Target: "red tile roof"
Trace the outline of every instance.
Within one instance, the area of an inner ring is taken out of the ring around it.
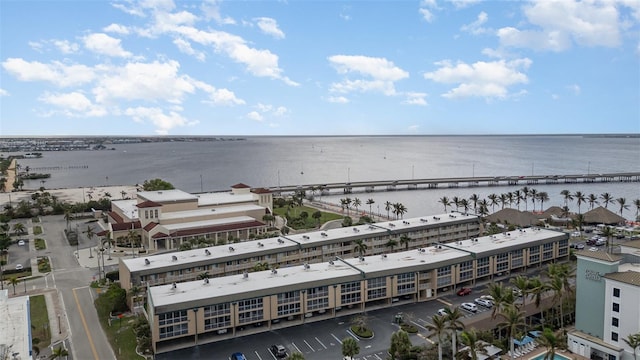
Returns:
[[[161,207],[162,205],[158,203],[151,201],[145,201],[136,205],[138,208],[142,208],[157,207]]]
[[[108,214],[108,216],[112,218],[116,223],[121,223],[123,222],[123,218],[120,215],[113,211],[110,211]]]
[[[170,235],[164,234],[166,233],[159,232],[152,236],[152,238],[166,238]]]
[[[264,188],[255,188],[257,189],[253,189],[252,192],[258,194],[263,194],[270,193],[272,192],[268,189]]]
[[[246,223],[234,224],[227,224],[212,226],[208,226],[191,229],[180,230],[170,235],[173,236],[189,236],[201,234],[221,232],[233,230],[238,230],[252,228],[262,227],[267,226],[263,223],[258,221],[251,221]]]
[[[132,222],[127,222],[125,223],[120,223],[112,224],[112,227],[113,231],[117,231],[130,230],[132,229]],[[140,229],[141,225],[139,221],[135,221],[137,222],[133,222],[133,228],[136,229]]]
[[[148,232],[154,228],[158,225],[158,223],[152,222],[148,224],[144,227],[144,230]]]
[[[242,183],[237,183],[239,184],[232,185],[231,188],[237,189],[244,188],[249,188],[251,187],[247,185]]]

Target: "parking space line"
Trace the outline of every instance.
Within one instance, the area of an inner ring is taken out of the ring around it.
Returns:
[[[303,340],[306,345],[314,352],[317,351],[305,340]]]
[[[300,354],[301,353],[303,352],[298,348],[296,344],[292,342],[292,344]]]
[[[417,326],[421,328],[426,331],[427,331],[429,330],[425,327],[421,325],[414,321],[412,321],[410,322]]]
[[[376,354],[373,355],[379,360],[381,360],[383,359]]]
[[[341,344],[342,344],[342,341],[332,333],[330,335],[337,341]]]
[[[326,347],[316,336],[315,338],[320,344],[320,345],[324,347],[324,349],[327,349],[327,345]]]
[[[444,301],[444,300],[439,298],[437,299],[436,300],[450,307],[453,305],[452,303]]]
[[[258,358],[259,360],[263,360],[262,359],[258,352],[256,351],[254,351],[254,352]]]
[[[347,333],[357,341],[359,342],[360,340],[358,337],[349,330],[346,330]]]

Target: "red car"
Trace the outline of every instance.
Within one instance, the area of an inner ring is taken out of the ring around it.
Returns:
[[[471,294],[472,290],[469,288],[461,288],[457,293],[458,296],[463,296]]]

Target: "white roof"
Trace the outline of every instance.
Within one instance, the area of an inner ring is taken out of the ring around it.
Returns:
[[[194,195],[198,198],[198,206],[207,206],[229,204],[246,202],[250,202],[254,201],[254,196],[252,193],[240,194],[235,194],[231,192],[217,192],[213,193],[206,193]]]
[[[417,266],[423,266],[427,269],[432,269],[434,264],[444,261],[448,261],[457,259],[461,261],[464,258],[469,257],[469,253],[453,249],[443,247],[439,249],[434,246],[402,252],[390,253],[381,255],[365,256],[361,259],[356,257],[343,260],[368,274],[392,270],[399,272],[398,269],[407,268],[411,268]]]
[[[443,245],[449,247],[482,255],[482,253],[497,251],[506,247],[526,243],[530,243],[546,239],[552,236],[560,236],[563,234],[556,231],[549,230],[538,228],[525,228],[527,229],[516,230],[504,233],[481,237],[477,238],[478,242],[472,239],[448,243]]]
[[[226,214],[239,213],[245,213],[251,211],[260,210],[264,211],[265,208],[254,204],[243,204],[245,205],[240,205],[224,207],[191,210],[170,212],[166,213],[162,213],[161,220],[180,219],[187,219],[191,217],[198,217],[210,215]]]
[[[9,354],[14,353],[19,353],[17,357],[11,357],[11,359],[30,359],[29,353],[31,350],[30,338],[29,303],[29,296],[22,296],[9,298],[9,289],[0,290],[0,317],[3,321],[0,321],[0,349],[10,347]]]
[[[202,280],[178,283],[175,290],[171,284],[167,285],[149,287],[149,295],[155,307],[185,303],[217,297],[232,296],[238,295],[242,298],[250,298],[253,292],[273,289],[273,293],[278,293],[280,288],[294,284],[304,284],[326,279],[333,279],[337,282],[342,278],[358,276],[360,272],[343,263],[336,261],[333,266],[328,263],[312,264],[307,271],[302,265],[287,268],[277,269],[274,275],[271,270],[249,273],[246,279],[243,274],[222,277],[210,278],[208,284]],[[248,294],[243,297],[243,293]]]
[[[138,192],[137,194],[138,196],[151,201],[160,203],[176,201],[195,200],[197,199],[197,196],[178,189],[174,189],[170,190],[146,191]]]
[[[117,207],[124,215],[131,219],[138,219],[138,215],[137,200],[114,200],[110,203],[113,207]]]
[[[210,226],[216,226],[221,225],[243,223],[248,222],[252,222],[257,221],[253,218],[248,216],[240,216],[236,217],[233,217],[200,221],[189,222],[174,224],[162,224],[162,226],[171,232],[179,230],[193,229],[205,227]]]

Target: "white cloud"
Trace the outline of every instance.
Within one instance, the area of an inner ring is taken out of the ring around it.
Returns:
[[[41,42],[33,41],[29,41],[28,44],[32,49],[38,52],[42,52],[44,47],[43,43]]]
[[[488,15],[484,11],[479,13],[475,21],[469,24],[461,26],[461,31],[470,33],[476,35],[487,33],[489,30],[483,26],[488,20]]]
[[[422,0],[420,3],[419,12],[423,19],[429,23],[431,23],[435,18],[435,14],[434,16],[433,10],[440,10],[440,7],[438,5],[436,0]]]
[[[186,93],[194,93],[196,87],[193,79],[184,75],[178,75],[179,63],[175,61],[170,61],[162,63],[156,61],[152,63],[129,63],[122,67],[104,68],[106,74],[100,78],[97,85],[93,90],[97,102],[102,103],[107,103],[119,100],[137,100],[156,101],[161,100],[177,104],[181,103]]]
[[[227,89],[218,89],[210,93],[210,98],[215,105],[241,105],[246,104],[244,100],[237,98],[233,92]]]
[[[189,126],[197,124],[197,121],[192,121],[190,122],[180,114],[174,111],[170,111],[166,114],[161,108],[151,107],[136,107],[132,108],[127,108],[124,113],[126,115],[133,118],[136,122],[151,122],[156,128],[156,133],[159,135],[166,135],[172,129],[176,127]]]
[[[354,74],[364,76],[372,80],[362,79],[352,80],[347,78],[341,82],[331,84],[330,91],[339,93],[360,92],[380,92],[386,95],[396,95],[394,83],[395,82],[409,77],[409,73],[391,63],[388,59],[363,56],[335,55],[327,58],[339,74],[348,75]]]
[[[111,33],[114,33],[122,35],[128,35],[130,32],[129,28],[123,25],[113,23],[108,26],[103,28],[103,31]]]
[[[581,91],[581,87],[579,85],[575,84],[572,84],[567,86],[567,89],[573,93],[575,95],[580,95]]]
[[[84,44],[86,48],[96,53],[109,56],[116,57],[121,57],[126,58],[131,56],[132,54],[124,50],[121,45],[121,40],[112,37],[106,34],[102,33],[95,33],[88,35],[83,38]]]
[[[414,92],[408,92],[405,94],[406,98],[404,102],[403,100],[403,104],[412,105],[426,106],[427,104],[426,99],[425,99],[427,95],[426,93]]]
[[[284,39],[285,35],[283,31],[279,28],[276,20],[271,18],[265,17],[254,18],[258,27],[262,32],[271,36],[277,39]]]
[[[420,125],[416,124],[413,125],[410,125],[408,128],[408,130],[412,132],[416,132],[418,129],[419,131]]]
[[[418,12],[422,15],[423,19],[429,23],[430,23],[433,21],[434,17],[433,13],[429,10],[425,8],[420,8]]]
[[[280,106],[276,108],[273,113],[274,113],[275,116],[283,116],[289,113],[289,111],[286,107],[282,106]]]
[[[332,103],[339,103],[343,104],[351,102],[349,100],[349,99],[343,96],[330,96],[332,97],[328,97],[327,100]]]
[[[471,6],[481,2],[481,0],[448,0],[449,2],[453,4],[456,9],[463,9]]]
[[[247,114],[247,118],[248,118],[255,121],[262,122],[264,119],[262,115],[258,112],[256,111],[252,111]]]
[[[173,40],[173,43],[177,46],[180,51],[186,54],[194,56],[196,59],[202,62],[206,60],[206,56],[203,52],[194,50],[191,45],[191,43],[181,38],[177,38]]]
[[[61,113],[67,116],[77,117],[81,116],[86,117],[101,117],[106,115],[107,111],[104,107],[94,104],[82,93],[75,91],[75,92],[59,94],[54,94],[46,93],[39,98],[39,100],[47,104],[55,106],[61,109]]]
[[[0,88],[0,97],[8,96],[10,95],[9,92],[4,89]]]
[[[530,48],[536,50],[564,51],[570,48],[573,43],[582,46],[593,46],[616,47],[621,43],[619,15],[618,8],[622,3],[611,1],[543,0],[545,1],[535,1],[524,7],[524,12],[527,19],[532,28],[519,29],[514,27],[507,27],[499,29],[497,34],[503,46]]]
[[[130,15],[132,15],[140,17],[145,17],[145,15],[144,11],[140,8],[136,6],[126,6],[131,4],[130,3],[129,1],[127,5],[121,2],[118,3],[111,3],[111,5],[115,8],[124,12]]]
[[[228,17],[222,17],[220,13],[220,8],[219,3],[222,1],[212,0],[205,0],[201,6],[201,9],[205,15],[206,19],[212,19],[219,24],[226,25],[232,25],[236,23],[235,19]]]
[[[4,69],[21,81],[46,81],[61,87],[76,86],[91,82],[95,77],[94,69],[84,65],[67,65],[57,61],[50,64],[45,64],[37,61],[29,62],[19,58],[9,58],[1,63]]]
[[[488,99],[496,98],[501,99],[510,96],[509,88],[516,85],[528,83],[528,77],[520,69],[527,70],[532,63],[530,59],[523,58],[510,61],[503,60],[490,62],[478,62],[471,64],[459,62],[455,65],[448,61],[443,61],[435,64],[441,67],[435,71],[424,74],[425,79],[445,84],[459,84],[441,96],[448,98],[481,97]]]
[[[69,54],[76,53],[79,49],[79,45],[76,43],[69,42],[68,40],[52,40],[53,44],[63,53],[65,54]]]

